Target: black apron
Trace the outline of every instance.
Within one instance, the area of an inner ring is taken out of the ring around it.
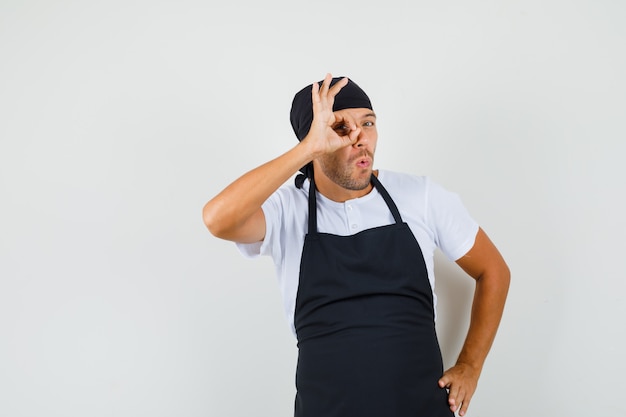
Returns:
[[[309,190],[309,223],[302,254],[294,320],[299,350],[296,379],[295,417],[453,417],[447,402],[447,391],[437,385],[443,372],[442,359],[435,331],[433,297],[422,252],[408,225],[404,223],[394,202],[376,177],[372,175],[372,183],[383,197],[395,220],[395,224],[368,229],[351,236],[342,236],[317,232],[316,188],[313,179]]]

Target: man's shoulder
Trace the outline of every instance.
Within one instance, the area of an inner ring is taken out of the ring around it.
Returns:
[[[308,190],[308,184],[304,187],[300,188],[296,187],[293,180],[284,184],[273,193],[266,201],[264,205],[265,206],[271,205],[283,211],[295,208],[307,204]]]
[[[295,199],[302,198],[306,198],[308,195],[309,184],[308,180],[305,180],[304,185],[300,188],[296,187],[293,180],[291,180],[286,182],[281,186],[274,192],[275,196],[277,194],[281,196]]]

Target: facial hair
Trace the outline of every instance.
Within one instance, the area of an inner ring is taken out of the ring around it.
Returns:
[[[322,172],[332,181],[336,184],[348,190],[359,191],[368,187],[371,180],[372,165],[367,170],[371,174],[361,178],[357,178],[353,177],[354,172],[362,169],[355,166],[354,162],[359,159],[365,157],[369,157],[373,163],[373,154],[365,149],[364,152],[351,158],[347,162],[342,162],[339,155],[333,154],[327,155],[319,159]]]

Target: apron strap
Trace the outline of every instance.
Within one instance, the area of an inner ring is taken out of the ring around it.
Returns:
[[[309,205],[308,228],[308,234],[317,234],[317,216],[316,193],[316,189],[313,176],[311,176],[310,181],[308,201]]]
[[[313,234],[317,233],[317,214],[316,193],[316,189],[314,179],[310,178],[309,194],[308,199],[309,206],[308,227],[308,233]],[[371,174],[371,181],[372,183],[381,195],[393,215],[396,224],[400,224],[404,222],[395,203],[387,191],[374,174]]]
[[[395,203],[387,191],[374,174],[371,175],[371,181],[378,191],[382,196],[388,207],[392,213],[393,216],[396,223],[399,224],[403,223],[401,216],[397,207]]]

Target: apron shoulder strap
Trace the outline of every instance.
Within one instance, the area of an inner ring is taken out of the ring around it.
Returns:
[[[395,203],[387,191],[374,174],[372,174],[371,179],[372,184],[374,185],[383,198],[392,213],[393,216],[396,223],[399,224],[403,223],[401,216],[397,207]]]
[[[316,193],[316,189],[313,176],[311,176],[310,181],[308,200],[309,211],[308,214],[308,234],[317,234],[317,216]]]

